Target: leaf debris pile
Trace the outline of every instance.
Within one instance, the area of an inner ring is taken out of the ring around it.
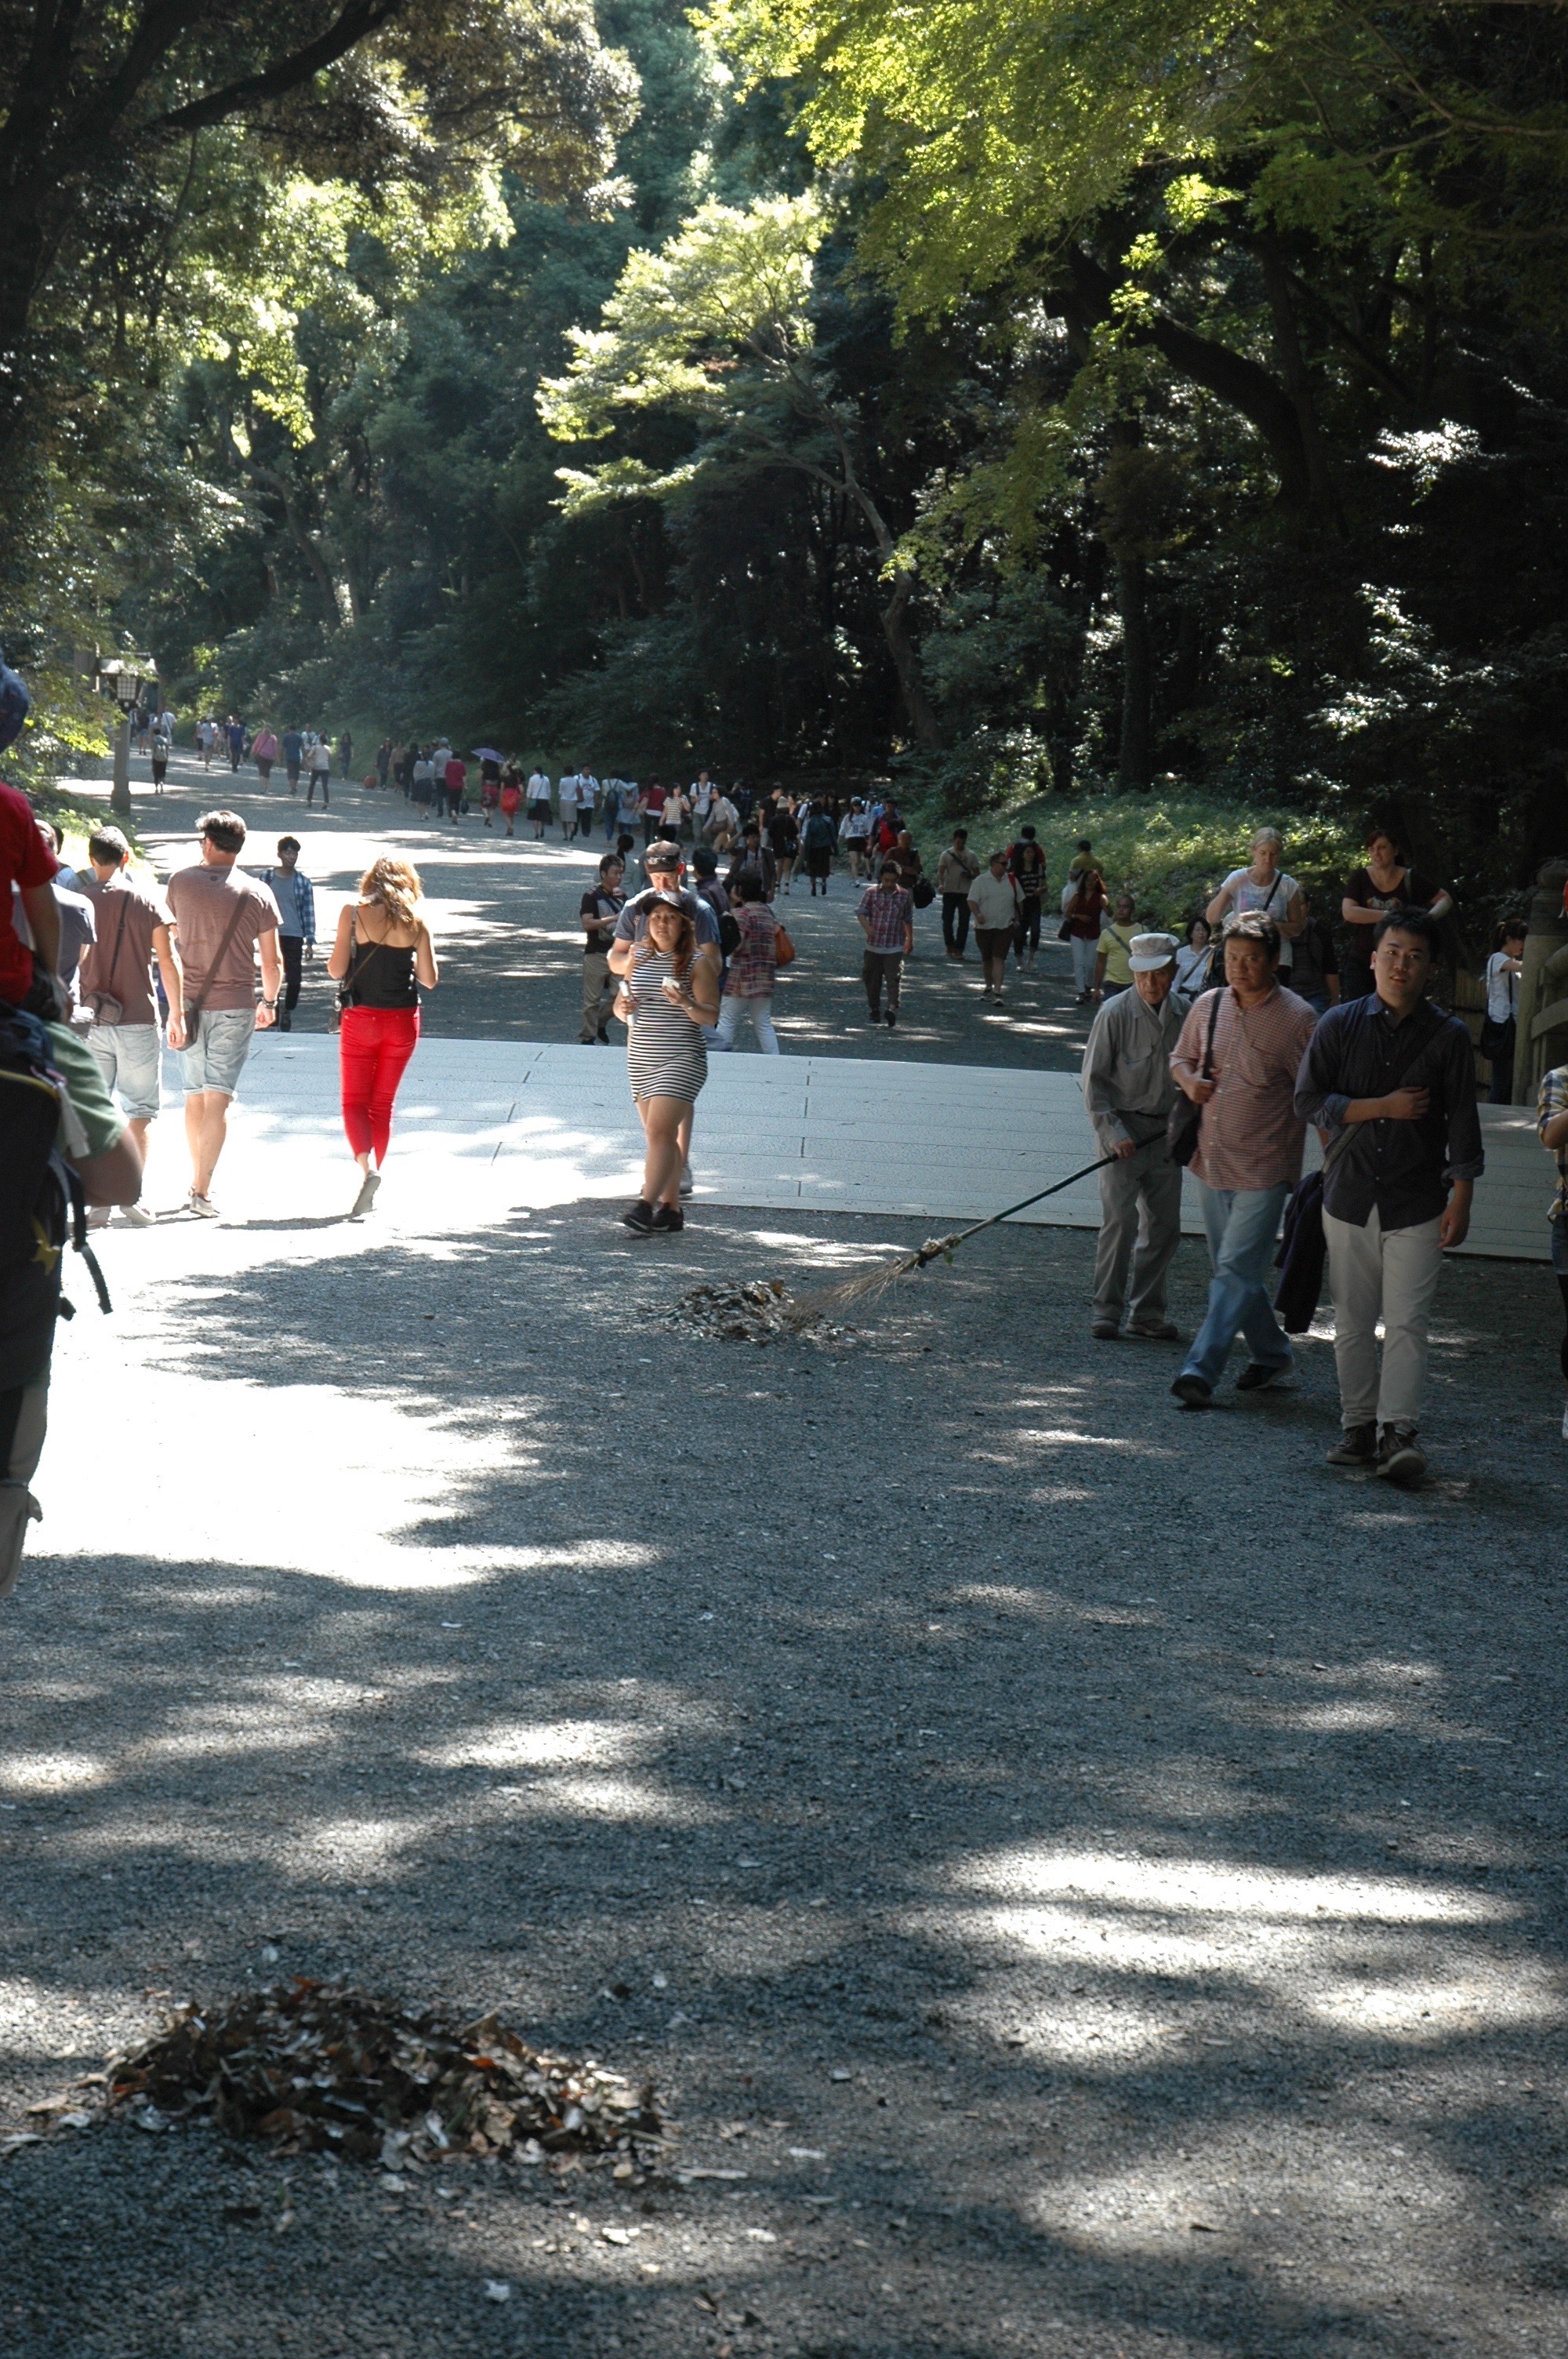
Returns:
[[[491,2014],[460,2028],[435,2012],[415,2014],[345,1984],[294,1979],[209,2009],[188,2005],[153,2038],[110,2065],[108,2108],[124,2107],[146,2129],[205,2113],[230,2136],[265,2136],[284,2155],[318,2150],[386,2166],[512,2153],[529,2162],[557,2153],[626,2155],[658,2144],[663,2132],[651,2085],[638,2092],[590,2059],[579,2061],[540,2054]]]
[[[665,1324],[713,1339],[749,1342],[762,1344],[805,1335],[826,1341],[842,1340],[846,1332],[791,1297],[781,1279],[761,1281],[701,1284],[684,1294],[672,1305],[648,1306]]]

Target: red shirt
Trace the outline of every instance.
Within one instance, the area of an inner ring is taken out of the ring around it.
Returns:
[[[466,766],[460,757],[452,756],[444,766],[444,778],[449,791],[464,788],[466,783]]]
[[[14,788],[0,782],[0,1000],[20,1004],[31,987],[34,974],[32,955],[17,936],[13,920],[12,885],[26,888],[50,882],[60,864],[46,846],[36,818],[25,798]]]

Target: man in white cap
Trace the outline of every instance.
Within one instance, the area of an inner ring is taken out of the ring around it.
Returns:
[[[1091,1027],[1082,1064],[1082,1088],[1100,1155],[1118,1158],[1099,1174],[1102,1222],[1096,1267],[1092,1332],[1098,1340],[1115,1340],[1121,1334],[1124,1303],[1128,1309],[1127,1335],[1146,1341],[1179,1341],[1179,1332],[1166,1316],[1166,1277],[1180,1238],[1182,1173],[1168,1153],[1165,1129],[1178,1090],[1170,1065],[1188,1005],[1173,990],[1179,943],[1167,932],[1144,932],[1132,937],[1128,947],[1133,986],[1103,1002]]]

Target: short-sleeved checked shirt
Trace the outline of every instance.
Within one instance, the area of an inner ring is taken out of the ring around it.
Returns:
[[[872,951],[886,953],[903,952],[906,929],[911,921],[914,903],[911,892],[902,886],[885,889],[879,886],[864,892],[856,913],[869,923],[868,947]]]
[[[1568,1066],[1550,1070],[1544,1074],[1539,1091],[1537,1114],[1539,1130],[1543,1132],[1547,1125],[1556,1117],[1568,1113]],[[1563,1141],[1554,1149],[1558,1176],[1558,1186],[1548,1218],[1568,1217],[1568,1141]]]

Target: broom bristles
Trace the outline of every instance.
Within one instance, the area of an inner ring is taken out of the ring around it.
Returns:
[[[791,1323],[802,1323],[833,1313],[866,1298],[882,1293],[900,1277],[913,1273],[945,1253],[957,1240],[928,1240],[920,1249],[888,1263],[881,1264],[835,1286],[806,1297],[787,1298],[783,1308]]]

